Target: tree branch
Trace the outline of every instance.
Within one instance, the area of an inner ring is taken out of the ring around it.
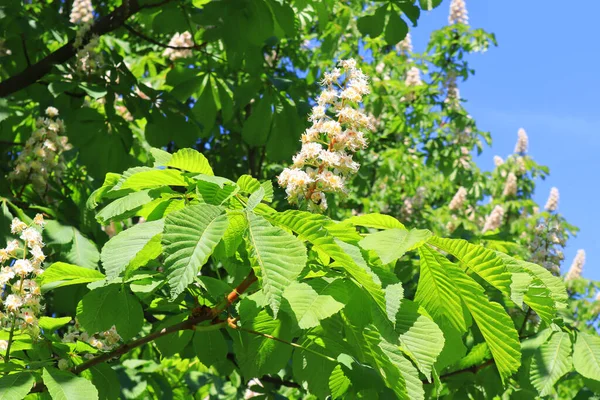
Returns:
[[[195,44],[192,46],[173,46],[166,44],[162,43],[143,33],[136,30],[131,26],[125,23],[122,26],[134,35],[146,41],[156,45],[164,48],[168,48],[176,50],[203,50],[207,43],[208,42],[204,42],[200,44]]]
[[[476,373],[482,369],[490,365],[494,364],[494,360],[490,359],[483,363],[484,364],[477,365],[467,368],[451,372],[440,376],[440,380],[446,378],[466,372],[469,372]]]
[[[0,98],[5,97],[25,88],[34,83],[50,72],[54,65],[60,64],[67,61],[76,54],[77,50],[73,45],[75,39],[73,38],[66,44],[36,63],[29,66],[24,70],[5,80],[0,83]],[[140,5],[139,0],[130,0],[125,2],[111,13],[97,21],[83,39],[81,46],[85,46],[94,35],[101,36],[114,30],[122,26],[128,18],[143,9],[150,8],[159,7],[174,0],[163,0],[157,3]]]

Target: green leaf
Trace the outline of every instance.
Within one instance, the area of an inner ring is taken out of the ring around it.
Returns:
[[[396,318],[401,305],[401,301],[403,300],[404,296],[404,291],[403,287],[401,283],[395,283],[387,286],[384,290],[385,292],[386,310],[388,318],[391,321],[395,324]]]
[[[228,350],[227,342],[225,340],[220,330],[199,331],[199,330],[194,333],[193,342],[194,350],[198,358],[204,365],[209,367],[225,360],[227,356]]]
[[[21,400],[29,393],[35,382],[34,376],[28,372],[20,372],[22,373],[10,374],[0,378],[0,400]]]
[[[572,369],[571,348],[571,340],[569,334],[564,332],[555,332],[546,343],[543,344],[534,354],[530,370],[531,382],[535,388],[539,391],[540,396],[545,396],[550,395],[555,384],[560,378]]]
[[[417,248],[423,245],[432,235],[431,231],[414,229],[409,231],[401,229],[389,229],[367,235],[359,244],[363,248],[369,250],[374,250],[385,265],[401,258],[406,252]]]
[[[61,262],[54,263],[38,277],[38,282],[42,289],[42,291],[48,291],[59,287],[78,284],[88,283],[102,280],[106,277],[101,273],[91,269],[81,267],[74,265]]]
[[[435,321],[442,327],[451,326],[459,332],[465,332],[468,327],[464,318],[462,300],[446,270],[437,259],[436,254],[427,246],[423,246],[419,248],[420,264],[420,272],[415,301],[425,308]]]
[[[404,379],[408,396],[411,400],[418,399],[424,399],[424,395],[423,384],[420,378],[417,369],[413,366],[409,360],[404,357],[400,348],[389,343],[382,339],[379,346],[398,370]]]
[[[406,23],[397,12],[391,12],[385,29],[385,33],[384,37],[388,45],[394,45],[396,44],[405,38],[409,31],[408,25]]]
[[[68,249],[65,249],[64,259],[70,263],[91,269],[97,269],[100,256],[99,252],[94,242],[82,235],[80,231],[72,227],[73,231],[73,240],[69,246],[68,244]]]
[[[461,239],[447,239],[439,238],[434,236],[428,241],[434,246],[451,254],[495,288],[501,291],[505,296],[510,297],[511,274],[507,270],[502,260],[492,251],[477,245],[473,245],[466,241]]]
[[[43,382],[46,386],[53,400],[98,400],[98,391],[92,383],[86,379],[65,371],[61,371],[53,368],[44,368],[42,376]]]
[[[192,338],[194,332],[191,330],[179,330],[156,339],[155,342],[162,356],[166,358],[171,357],[180,352],[186,347]],[[166,318],[157,325],[155,331],[160,331],[160,330],[182,322],[187,319],[187,315],[183,312],[182,314],[176,315],[172,317]]]
[[[119,276],[138,255],[150,242],[153,238],[162,233],[164,225],[164,220],[148,222],[137,224],[132,227],[121,232],[109,240],[104,246],[101,253],[101,260],[108,279]],[[147,256],[157,256],[156,252],[150,252]],[[160,254],[161,249],[159,241],[157,248]],[[142,260],[137,259],[138,263],[142,263]]]
[[[374,38],[378,37],[383,31],[385,24],[385,19],[387,12],[387,5],[378,8],[373,15],[368,15],[361,17],[357,20],[357,26],[360,32],[364,35],[368,35]]]
[[[348,223],[357,226],[361,226],[369,228],[382,229],[406,229],[404,225],[394,217],[388,215],[375,213],[366,214],[357,216],[354,216],[344,220],[344,223]]]
[[[320,321],[330,317],[338,312],[344,307],[344,303],[337,300],[346,297],[346,293],[341,280],[335,280],[329,283],[321,279],[316,279],[306,282],[293,282],[284,290],[283,297],[289,302],[289,310],[285,310],[296,319],[298,326],[302,329],[308,329],[319,325]]]
[[[600,338],[596,335],[592,335],[582,332],[578,332],[573,354],[573,359],[575,370],[583,376],[589,379],[600,381]]]
[[[45,331],[49,333],[56,331],[59,328],[69,323],[73,319],[70,317],[65,317],[55,318],[43,316],[39,320],[39,327]]]
[[[239,189],[236,184],[229,180],[222,178],[215,177],[207,175],[200,175],[193,177],[198,180],[197,185],[197,192],[199,199],[199,201],[207,204],[220,205],[226,202],[230,198],[236,194]]]
[[[262,217],[250,212],[246,214],[248,219],[248,250],[253,268],[262,281],[263,292],[276,317],[280,307],[283,292],[297,277],[304,268],[307,261],[307,254],[305,246],[296,237],[280,228],[272,225]]]
[[[187,186],[188,183],[182,174],[182,172],[172,169],[156,169],[152,170],[148,170],[136,173],[127,178],[122,184],[121,189],[132,189],[137,190],[150,188],[154,188],[162,186]],[[169,161],[172,162],[173,158]]]
[[[460,295],[464,305],[472,315],[484,338],[493,356],[503,382],[517,371],[521,363],[520,341],[512,320],[499,304],[488,299],[482,287],[462,270],[443,256],[432,252],[436,260],[447,272],[457,291]]]
[[[175,152],[166,164],[166,166],[186,171],[208,175],[214,175],[213,171],[204,155],[193,149],[185,148]]]
[[[129,293],[119,285],[109,285],[92,290],[84,296],[78,305],[77,310],[77,317],[79,322],[86,331],[90,334],[109,330],[114,324],[119,335],[126,341],[134,337],[141,330],[143,323],[143,310],[137,298]]]
[[[144,191],[135,192],[119,199],[115,200],[106,206],[99,212],[97,213],[96,218],[101,224],[107,224],[112,218],[120,217],[129,212],[139,209],[144,205],[159,197],[159,192],[154,190],[142,190]]]
[[[350,379],[345,375],[341,365],[337,365],[332,372],[329,378],[329,386],[331,393],[333,399],[337,399],[343,396],[347,391],[351,385]]]
[[[252,113],[245,122],[242,131],[242,137],[245,143],[246,143],[252,147],[257,147],[265,145],[269,136],[273,116],[272,105],[272,96],[265,94],[253,105]]]
[[[427,10],[431,10],[434,8],[439,6],[442,2],[442,0],[419,0],[420,5],[422,9]]]
[[[165,267],[168,273],[168,279],[172,297],[174,298],[184,291],[207,261],[212,252],[223,236],[228,226],[227,214],[223,214],[223,208],[205,204],[206,205],[190,206],[168,215],[165,221],[162,241],[165,255]]]
[[[98,390],[99,400],[111,400],[119,398],[120,394],[120,388],[121,386],[118,380],[116,372],[106,363],[103,363],[93,366],[89,369],[92,382],[97,389]]]
[[[247,211],[253,211],[260,203],[264,197],[264,189],[262,186],[250,196],[247,203],[246,208]]]

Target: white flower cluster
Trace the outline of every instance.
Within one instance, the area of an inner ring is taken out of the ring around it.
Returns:
[[[90,334],[81,331],[77,319],[75,322],[74,330],[64,335],[62,339],[62,343],[74,343],[77,341],[82,341],[87,343],[98,350],[109,351],[117,347],[121,339],[114,325],[107,331]]]
[[[528,136],[526,132],[522,127],[518,131],[518,137],[514,152],[518,154],[524,154],[527,152],[528,148]]]
[[[194,46],[191,33],[186,31],[182,33],[175,33],[168,43],[169,46],[176,47],[189,47],[190,49],[180,49],[166,48],[163,53],[163,57],[167,57],[171,60],[175,60],[181,58],[186,58],[191,57],[193,53],[191,49]]]
[[[496,205],[492,211],[487,217],[484,225],[483,232],[492,231],[498,229],[502,224],[505,211],[502,206]]]
[[[419,86],[422,85],[422,81],[420,75],[420,71],[417,67],[413,66],[407,72],[405,81],[405,85],[411,87]]]
[[[545,210],[550,212],[554,212],[558,209],[559,199],[559,191],[556,187],[552,187],[549,196],[545,205]]]
[[[94,17],[92,12],[94,12],[91,0],[76,0],[73,2],[72,9],[70,15],[70,22],[79,25],[88,24],[92,22]]]
[[[407,33],[406,37],[396,45],[396,50],[399,55],[400,55],[405,52],[408,56],[408,54],[413,52],[412,39],[410,33]]]
[[[465,0],[452,0],[450,6],[450,11],[448,19],[449,24],[463,24],[467,25],[469,20]]]
[[[39,334],[38,316],[42,308],[41,301],[41,290],[35,280],[36,276],[43,273],[42,264],[45,258],[43,250],[44,245],[40,231],[45,223],[42,214],[37,214],[30,225],[15,217],[11,224],[11,232],[15,235],[19,235],[21,241],[15,239],[8,242],[6,247],[0,250],[0,298],[3,299],[0,304],[0,328],[19,329],[36,339]],[[6,350],[8,346],[7,340],[0,340],[0,350]]]
[[[46,112],[47,118],[38,118],[36,122],[37,129],[26,142],[16,161],[14,170],[9,174],[9,178],[16,181],[31,181],[35,189],[39,192],[44,192],[49,179],[53,176],[59,178],[66,168],[62,152],[73,148],[68,142],[68,137],[60,135],[65,133],[65,127],[63,121],[57,118],[58,114],[58,110],[53,107],[47,107]]]
[[[100,43],[100,39],[98,35],[93,35],[87,44],[83,45],[84,38],[92,27],[92,22],[82,24],[77,32],[73,47],[77,49],[76,58],[76,66],[78,71],[89,75],[93,74],[104,62],[103,56],[97,49]]]
[[[497,155],[493,157],[495,167],[498,167],[504,164],[504,160],[499,156]]]
[[[467,190],[463,187],[461,186],[456,193],[452,199],[449,205],[449,209],[453,211],[455,211],[460,210],[463,206],[467,198]]]
[[[517,193],[517,176],[512,172],[510,172],[507,177],[503,191],[503,195],[504,197],[515,196]]]
[[[580,278],[584,265],[585,265],[586,255],[585,251],[581,248],[577,253],[567,274],[565,278],[566,281],[574,280]]]
[[[448,107],[454,108],[458,107],[460,103],[460,92],[458,88],[457,79],[456,73],[450,72],[447,78],[445,83],[446,95],[444,102],[450,106]]]
[[[546,223],[542,222],[535,228],[535,235],[529,246],[531,253],[531,262],[542,266],[551,272],[555,275],[559,275],[560,271],[560,264],[564,259],[564,255],[562,249],[566,242],[563,234],[558,223],[554,222]]]
[[[290,203],[297,203],[306,199],[310,210],[325,210],[327,206],[326,193],[345,193],[345,183],[348,176],[357,172],[360,165],[352,159],[352,153],[367,147],[367,142],[362,129],[374,129],[372,121],[359,107],[362,97],[370,92],[367,77],[356,65],[355,59],[340,60],[339,67],[325,74],[321,83],[324,87],[309,117],[313,125],[302,134],[302,147],[299,153],[294,156],[292,168],[285,168],[278,177],[279,186],[286,188],[287,197]],[[344,83],[339,83],[343,77]]]

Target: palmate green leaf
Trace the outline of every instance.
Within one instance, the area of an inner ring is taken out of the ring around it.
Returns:
[[[598,381],[600,381],[600,337],[582,332],[578,332],[574,348],[573,357],[573,361],[576,371],[586,378]]]
[[[65,246],[64,260],[65,260],[72,264],[91,269],[97,269],[100,256],[100,254],[94,242],[83,235],[80,231],[75,228],[72,228],[73,232],[73,239],[71,243]]]
[[[545,396],[550,395],[555,384],[560,378],[572,369],[573,362],[571,356],[571,343],[570,334],[563,332],[554,332],[550,339],[535,351],[531,365],[530,374],[532,384],[539,392],[541,396]]]
[[[281,303],[281,299],[283,292],[296,278],[305,267],[307,259],[306,248],[298,238],[278,227],[271,225],[266,219],[251,212],[247,212],[248,224],[247,236],[248,242],[248,251],[253,267],[262,281],[262,285],[267,301],[271,307],[275,316],[277,316]]]
[[[158,221],[146,222],[141,224],[137,224],[111,238],[104,246],[101,253],[101,261],[108,278],[113,278],[119,276],[145,247],[147,246],[154,237],[162,233],[164,225],[164,220],[156,220]],[[147,252],[147,258],[153,256],[157,256],[156,252]],[[159,254],[161,250],[160,240],[156,245]],[[138,260],[138,264],[143,263],[143,260]]]
[[[428,246],[423,246],[419,248],[420,264],[420,272],[415,301],[425,308],[435,321],[442,326],[450,326],[461,333],[466,331],[467,325],[464,317],[462,300],[446,270],[437,260],[436,255]]]
[[[373,367],[380,373],[387,387],[394,392],[398,399],[405,400],[424,399],[424,394],[422,384],[419,379],[420,389],[420,394],[417,386],[415,386],[414,373],[418,376],[417,372],[407,359],[407,363],[401,361],[402,356],[401,352],[397,351],[395,346],[385,342],[376,330],[372,327],[368,327],[363,330],[364,350],[368,355]],[[410,380],[411,393],[409,393],[407,381],[408,376]],[[393,356],[394,360],[390,359],[389,354]],[[410,370],[407,365],[410,365]]]
[[[207,261],[212,252],[223,236],[228,226],[228,220],[227,215],[223,213],[223,208],[211,205],[188,206],[181,210],[169,214],[165,220],[162,240],[165,256],[165,266],[168,273],[168,279],[172,297],[174,298],[184,291]]]
[[[267,181],[261,183],[255,178],[249,175],[243,175],[238,179],[237,184],[240,188],[240,191],[246,194],[251,194],[257,191],[262,187],[264,191],[264,201],[271,202],[273,198],[273,186],[271,182]]]
[[[98,271],[61,262],[54,263],[41,274],[37,279],[42,291],[48,291],[59,287],[78,284],[88,283],[102,280],[106,277]]]
[[[343,301],[347,296],[342,280],[334,280],[330,282],[320,279],[314,279],[307,282],[293,282],[284,291],[283,296],[289,304],[289,309],[285,309],[290,315],[296,319],[298,326],[302,329],[308,329],[319,325],[320,321],[330,317],[340,311],[344,306]]]
[[[136,210],[140,208],[144,205],[160,197],[160,194],[164,191],[158,190],[152,190],[148,189],[126,195],[126,196],[113,201],[102,209],[101,211],[97,213],[96,218],[100,223],[105,224],[112,219],[118,217],[128,217]]]
[[[367,228],[384,229],[406,229],[404,225],[394,217],[388,215],[375,213],[366,214],[357,216],[354,216],[343,221],[343,223],[348,223],[355,226],[362,226]]]
[[[447,260],[444,256],[432,252],[436,260],[445,269],[455,288],[461,297],[464,305],[469,311],[480,330],[493,356],[503,382],[519,369],[521,362],[520,342],[512,320],[500,304],[489,300],[481,286],[456,265]]]
[[[131,189],[138,190],[151,188],[155,188],[163,186],[188,186],[189,182],[180,171],[172,169],[153,169],[136,173],[128,177],[121,185],[121,189]]]
[[[108,330],[114,325],[122,338],[126,341],[134,337],[141,330],[143,323],[143,310],[137,298],[129,293],[119,285],[114,284],[95,289],[86,294],[79,303],[77,309],[77,317],[80,324],[90,335],[97,332],[102,332]]]
[[[43,375],[42,373],[43,382],[47,388],[53,400],[98,400],[98,391],[92,383],[86,379],[65,371],[58,370],[53,368],[44,368]]]
[[[374,250],[384,264],[390,263],[399,259],[408,251],[415,249],[423,245],[432,235],[431,231],[414,229],[409,230],[395,228],[382,231],[367,235],[359,244],[363,248],[369,250]]]
[[[404,379],[407,392],[410,399],[420,399],[424,398],[423,384],[419,376],[418,370],[411,363],[403,354],[400,348],[382,339],[379,346],[394,365],[400,372]]]
[[[200,202],[215,205],[221,205],[238,192],[239,189],[235,183],[227,179],[225,179],[208,175],[200,175],[193,177],[197,180],[196,191]]]
[[[438,248],[446,252],[451,254],[486,281],[491,285],[502,292],[505,296],[510,297],[511,274],[507,270],[501,259],[492,251],[477,245],[473,245],[466,241],[461,239],[446,239],[433,236],[435,237],[430,238],[429,243]]]
[[[337,399],[343,396],[347,391],[351,385],[351,381],[345,374],[343,370],[341,365],[337,365],[333,370],[329,378],[329,388],[333,399]]]
[[[396,331],[399,335],[398,339],[401,347],[407,356],[413,360],[420,371],[429,379],[430,379],[433,366],[437,358],[442,351],[445,341],[444,336],[440,328],[428,317],[421,314],[418,304],[404,298],[401,303],[399,312],[396,318]]]
[[[169,167],[175,168],[186,171],[208,175],[214,175],[213,171],[204,155],[197,151],[190,148],[185,148],[175,152],[165,165]]]
[[[35,382],[34,376],[28,372],[21,372],[19,373],[11,374],[0,378],[0,400],[21,400],[29,393]]]

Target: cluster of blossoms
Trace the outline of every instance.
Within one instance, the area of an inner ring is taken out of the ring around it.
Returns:
[[[574,280],[580,278],[584,265],[585,265],[586,255],[585,251],[583,249],[579,249],[574,259],[570,268],[565,277],[566,281]]]
[[[452,0],[450,6],[450,11],[448,21],[450,25],[457,24],[463,24],[468,25],[468,12],[467,12],[465,0]]]
[[[503,191],[503,195],[504,197],[515,196],[517,193],[517,176],[512,172],[510,172],[507,177],[505,185]]]
[[[450,72],[446,80],[445,85],[446,93],[446,97],[444,101],[449,107],[454,108],[458,107],[460,103],[460,92],[458,88],[457,79],[456,73]]]
[[[495,167],[498,167],[504,164],[504,160],[499,156],[497,155],[493,157]]]
[[[42,265],[45,258],[43,250],[44,245],[40,231],[45,223],[42,214],[37,214],[30,226],[18,218],[14,218],[11,224],[11,232],[20,237],[22,244],[16,239],[8,242],[6,247],[0,250],[0,298],[4,300],[0,304],[0,328],[5,327],[12,329],[20,328],[24,332],[28,332],[34,339],[39,335],[38,316],[42,308],[41,301],[41,291],[35,280],[36,276],[43,272]],[[8,341],[0,339],[0,350],[7,351]]]
[[[309,118],[313,125],[302,134],[302,149],[293,158],[293,166],[282,171],[278,178],[279,186],[286,188],[287,197],[291,204],[306,200],[310,210],[325,210],[327,206],[326,193],[345,193],[345,183],[348,176],[357,172],[360,165],[352,159],[352,153],[367,147],[367,142],[362,129],[374,129],[372,120],[358,107],[364,95],[370,93],[367,77],[356,65],[355,59],[348,59],[339,62],[341,69],[336,68],[325,74],[321,83],[325,88],[318,98]],[[345,81],[340,84],[341,77]]]
[[[559,191],[556,187],[552,187],[549,196],[545,205],[545,210],[550,212],[554,212],[558,209],[559,199]]]
[[[168,43],[168,46],[180,48],[178,49],[170,48],[166,48],[163,53],[163,57],[168,57],[171,61],[181,58],[186,58],[191,57],[193,53],[191,49],[194,45],[193,39],[191,33],[187,31],[180,33],[175,33]]]
[[[564,259],[564,255],[562,249],[566,242],[564,235],[558,223],[554,222],[542,222],[535,228],[535,235],[529,246],[531,254],[530,261],[536,264],[543,266],[555,275],[559,275],[560,271],[560,264]]]
[[[456,211],[461,209],[463,206],[467,198],[467,191],[465,188],[461,186],[456,193],[452,199],[449,205],[449,209],[452,211]]]
[[[75,324],[72,330],[64,335],[62,339],[62,343],[75,343],[78,341],[84,342],[101,351],[110,351],[117,347],[122,340],[114,325],[107,331],[95,333],[91,335],[80,330],[80,326],[77,320],[75,320]],[[60,359],[58,362],[58,369],[65,370],[72,366],[70,361],[66,359]],[[94,357],[92,353],[88,353],[83,355],[84,358],[90,359]]]
[[[483,232],[493,231],[499,228],[502,224],[505,212],[503,207],[497,204],[492,211],[487,217],[484,225]]]
[[[420,71],[417,67],[413,66],[407,72],[405,82],[406,86],[413,87],[422,85],[422,81],[420,75]]]
[[[67,137],[62,135],[65,131],[65,127],[63,121],[58,118],[58,110],[53,107],[48,107],[45,112],[48,118],[38,118],[36,122],[37,129],[26,142],[24,147],[16,160],[15,168],[9,175],[10,179],[18,181],[26,181],[30,180],[38,192],[44,192],[50,176],[60,177],[66,167],[62,153],[72,148],[68,141]]]
[[[425,201],[426,195],[426,187],[421,186],[416,189],[415,195],[411,197],[408,197],[404,200],[403,205],[402,213],[406,218],[410,218],[414,213],[415,209],[419,209],[423,207]]]
[[[94,18],[93,13],[94,12],[91,0],[76,0],[73,2],[72,9],[70,15],[70,22],[74,24],[81,25],[86,25],[92,23]]]
[[[522,127],[518,131],[518,137],[514,152],[518,154],[524,154],[527,152],[528,148],[528,136],[526,132]]]
[[[408,54],[413,52],[413,50],[412,39],[410,33],[407,33],[406,37],[396,45],[396,50],[399,55],[400,55],[405,52],[408,56]]]
[[[73,46],[77,50],[76,57],[76,65],[77,71],[90,75],[94,73],[104,62],[103,56],[97,49],[100,43],[100,39],[98,35],[93,35],[85,45],[83,41],[93,25],[93,21],[88,21],[90,22],[83,23],[77,31]]]

